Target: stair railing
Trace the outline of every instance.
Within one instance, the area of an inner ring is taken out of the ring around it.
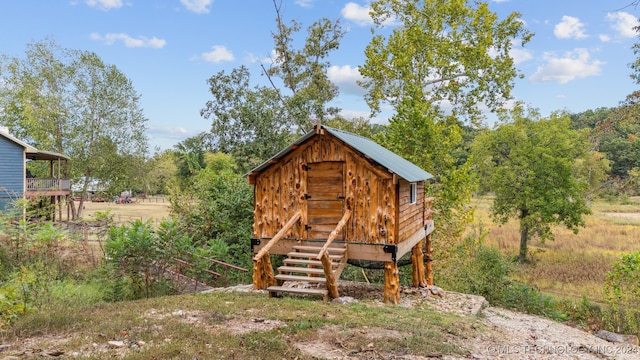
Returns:
[[[321,260],[321,259],[331,244],[337,237],[344,227],[349,219],[351,217],[352,213],[351,209],[347,209],[344,214],[342,218],[335,228],[330,234],[326,242],[320,251],[317,257],[317,260]]]
[[[254,272],[253,277],[254,288],[259,289],[265,289],[275,283],[275,279],[269,256],[269,250],[281,239],[286,235],[289,231],[302,217],[302,213],[299,209],[293,216],[273,238],[254,256],[253,261]]]
[[[253,259],[254,261],[258,261],[266,254],[268,254],[269,250],[281,239],[282,239],[301,217],[302,215],[301,211],[297,211],[294,215],[272,239],[257,253]]]
[[[347,209],[342,218],[335,228],[330,234],[325,244],[320,251],[317,257],[322,263],[326,281],[325,285],[329,293],[329,296],[333,299],[339,297],[336,277],[333,271],[332,263],[327,250],[331,244],[337,237],[351,216],[352,214],[351,209]],[[346,253],[342,256],[347,256]]]

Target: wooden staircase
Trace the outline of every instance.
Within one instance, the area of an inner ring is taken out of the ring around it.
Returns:
[[[317,259],[322,247],[297,245],[293,247],[294,251],[288,253],[286,258],[283,262],[283,266],[278,267],[278,273],[275,277],[279,286],[271,286],[267,288],[270,297],[276,296],[280,293],[284,293],[310,295],[321,296],[325,302],[329,300],[329,291],[326,285],[325,271],[321,261]],[[339,279],[341,273],[347,261],[347,250],[346,245],[342,246],[328,247],[327,252],[330,260],[331,270],[336,280]],[[291,282],[299,282],[294,286],[283,286],[286,281]]]

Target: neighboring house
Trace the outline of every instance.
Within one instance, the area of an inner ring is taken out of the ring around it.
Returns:
[[[249,182],[254,185],[254,218],[252,248],[254,259],[254,287],[267,290],[274,295],[279,292],[290,292],[321,295],[325,298],[338,296],[336,283],[346,262],[363,261],[383,264],[385,272],[384,302],[399,302],[398,260],[411,251],[415,286],[427,286],[431,281],[431,255],[430,235],[434,228],[430,206],[433,200],[425,196],[425,181],[432,178],[431,174],[369,139],[325,126],[316,126],[315,130],[310,132],[246,175]],[[273,274],[269,254],[288,255],[277,275]],[[280,286],[286,281],[325,285],[326,289]]]
[[[41,151],[9,134],[6,128],[0,128],[0,211],[7,211],[13,201],[24,198],[33,199],[48,197],[58,211],[57,220],[62,221],[62,208],[67,202],[68,198],[71,194],[70,180],[67,178],[67,174],[69,157],[62,154],[45,151]],[[49,178],[37,178],[31,177],[27,170],[26,165],[27,160],[36,161],[49,161]],[[56,214],[54,210],[51,216],[52,220],[56,221]],[[69,217],[69,210],[67,206],[67,220]]]

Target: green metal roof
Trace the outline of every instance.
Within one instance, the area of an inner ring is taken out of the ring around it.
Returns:
[[[365,157],[382,166],[407,181],[414,182],[425,180],[432,178],[433,176],[416,165],[369,139],[347,132],[322,125],[321,127],[329,133],[345,143]],[[278,153],[271,158],[245,175],[260,172],[271,164],[273,160],[281,158],[286,154],[293,150],[295,145],[299,145],[306,141],[315,135],[315,130],[312,130]]]

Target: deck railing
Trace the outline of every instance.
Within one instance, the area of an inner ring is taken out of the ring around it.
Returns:
[[[26,178],[26,187],[27,191],[48,191],[67,190],[71,190],[71,184],[70,179],[46,178]]]

